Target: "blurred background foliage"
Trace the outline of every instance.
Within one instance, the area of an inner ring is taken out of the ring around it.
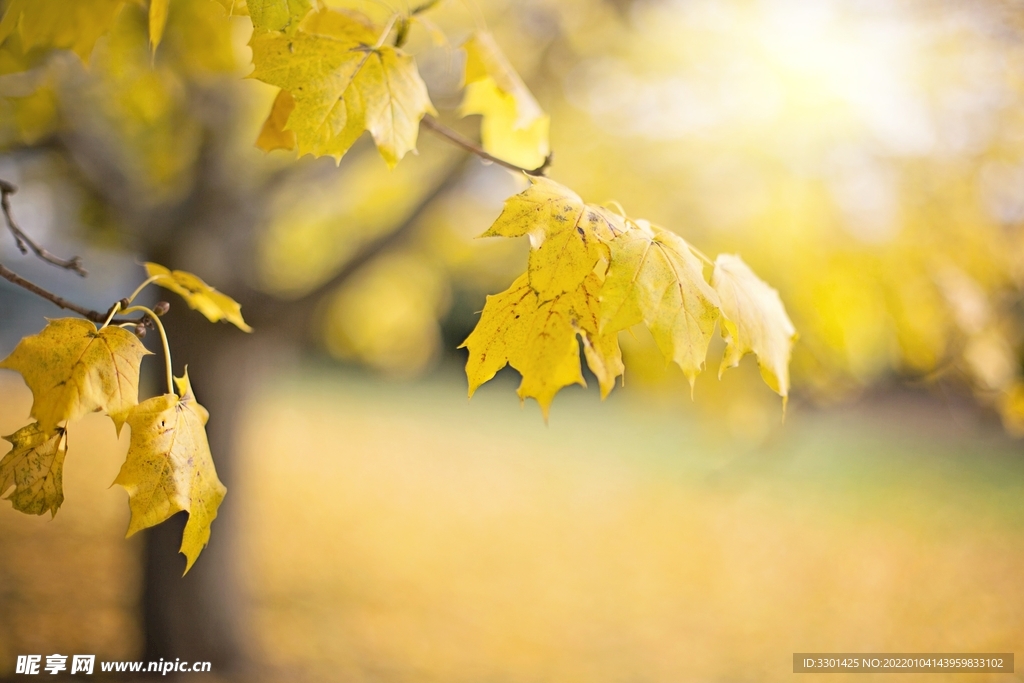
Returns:
[[[535,2],[443,3],[413,29],[410,44],[439,108],[457,108],[463,56],[458,46],[474,27],[485,22],[551,115],[556,177],[592,201],[619,201],[632,214],[668,226],[708,252],[739,252],[781,292],[802,337],[794,358],[795,379],[805,400],[834,400],[894,375],[971,387],[983,401],[1001,411],[1010,430],[1022,429],[1018,310],[1022,269],[1021,130],[1019,66],[1021,47],[1012,4],[922,2]],[[44,149],[48,140],[77,137],[108,146],[134,202],[165,203],[187,191],[204,148],[202,93],[214,90],[239,102],[229,140],[241,174],[272,174],[295,164],[288,152],[263,156],[250,147],[275,91],[261,83],[239,80],[248,70],[248,22],[240,7],[213,0],[175,1],[164,46],[149,59],[145,7],[130,3],[109,20],[111,32],[90,52],[88,34],[67,43],[88,61],[31,49],[15,33],[2,48],[6,145],[15,153]],[[405,269],[400,254],[373,264],[323,304],[320,344],[333,355],[405,377],[427,371],[471,325],[484,293],[499,291],[521,270],[524,245],[473,242],[521,182],[496,169],[476,169],[415,218],[419,225],[401,252],[416,265]],[[453,173],[455,152],[424,139],[422,153],[389,173],[364,145],[332,173],[325,161],[300,160],[314,175],[282,181],[260,232],[258,268],[244,275],[260,288],[286,298],[309,292],[328,279],[363,246],[400,225],[443,175]],[[678,386],[681,374],[662,370],[649,339],[641,336],[627,345],[631,381]],[[50,200],[78,204],[82,230],[112,235],[127,218],[94,197],[62,196]],[[361,0],[347,3],[382,21],[403,6]],[[72,173],[39,153],[32,158],[41,180]]]
[[[24,227],[56,252],[82,252],[93,273],[85,284],[26,263],[21,272],[98,309],[130,290],[142,256],[166,252],[242,302],[259,335],[288,328],[315,371],[276,370],[291,389],[249,401],[238,428],[247,434],[238,476],[243,557],[259,568],[246,576],[268,657],[287,669],[312,656],[312,680],[617,679],[645,669],[650,680],[676,680],[699,653],[704,677],[745,677],[750,668],[718,669],[729,644],[744,643],[748,663],[816,641],[837,649],[932,648],[942,623],[942,644],[1012,649],[1022,593],[1005,579],[1021,573],[1021,509],[993,491],[1020,490],[1019,448],[979,427],[997,413],[1010,434],[1024,434],[1021,291],[1024,280],[1024,8],[1015,2],[796,0],[447,0],[414,24],[409,43],[444,121],[475,137],[476,117],[457,121],[463,58],[459,44],[485,23],[551,118],[552,176],[592,202],[620,202],[628,212],[673,229],[708,254],[736,252],[779,291],[797,328],[789,427],[779,428],[779,402],[748,367],[722,380],[700,376],[694,403],[679,369],[667,366],[645,330],[622,336],[627,386],[606,406],[568,392],[555,403],[550,432],[535,432],[536,410],[521,421],[508,383],[488,388],[464,416],[451,402],[463,354],[455,349],[473,327],[486,294],[502,290],[525,268],[526,242],[477,239],[525,180],[464,156],[423,132],[418,151],[390,172],[365,139],[339,164],[253,148],[276,91],[249,78],[248,22],[242,1],[173,0],[164,41],[150,56],[145,2],[90,0],[91,12],[53,29],[69,52],[42,51],[27,31],[13,32],[0,47],[0,176],[21,186],[14,205]],[[0,288],[0,352],[54,314]],[[925,418],[905,424],[920,440],[874,442],[857,436],[917,405],[898,385],[935,397]],[[607,421],[609,444],[591,464],[571,442]],[[380,19],[410,8],[400,2],[331,1]],[[615,664],[585,663],[603,644],[635,653]],[[858,403],[881,406],[846,423],[824,408]],[[812,521],[832,490],[847,491],[849,507]],[[509,457],[541,491],[510,491]],[[927,520],[937,504],[949,509],[950,545]],[[962,440],[932,461],[950,419]],[[807,606],[786,636],[773,630],[792,615],[791,600]],[[325,355],[374,373],[336,375]],[[3,417],[24,397],[5,379]],[[362,611],[350,620],[327,612],[354,599]],[[0,240],[0,259],[22,268],[11,240]],[[116,652],[143,647],[124,625]],[[323,377],[336,377],[342,387],[304,396]],[[108,599],[127,615],[127,625],[137,604],[120,594]],[[977,596],[980,612],[967,614],[952,595]],[[120,547],[128,594],[138,569]],[[722,495],[711,470],[742,481]],[[978,458],[987,474],[971,478],[963,462]],[[550,448],[568,461],[522,455]],[[846,615],[852,581],[861,611]],[[27,524],[4,509],[4,530]],[[565,502],[580,485],[594,500]],[[786,478],[803,471],[813,494]],[[451,645],[470,637],[475,659]],[[583,545],[577,557],[559,545],[566,538]],[[22,617],[0,598],[5,623]],[[379,383],[428,376],[426,385]],[[712,620],[722,637],[696,634]],[[898,592],[926,583],[918,599]],[[963,407],[968,395],[988,413]],[[762,467],[749,453],[773,454]],[[52,530],[54,547],[71,548]],[[310,305],[308,318],[287,314]]]

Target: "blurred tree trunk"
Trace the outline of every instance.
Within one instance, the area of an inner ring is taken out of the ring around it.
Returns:
[[[244,668],[246,634],[242,632],[241,610],[243,598],[238,568],[240,525],[240,502],[235,486],[239,476],[239,431],[247,398],[259,384],[268,349],[261,338],[243,334],[228,325],[210,325],[179,306],[176,314],[166,316],[177,368],[187,365],[195,393],[212,415],[206,429],[219,475],[229,490],[214,523],[211,542],[190,572],[183,577],[184,557],[178,552],[186,515],[180,512],[174,518],[145,532],[142,605],[145,636],[145,659],[212,661],[215,674],[237,678]]]
[[[234,486],[238,478],[238,435],[247,398],[258,387],[269,351],[267,336],[245,334],[230,324],[211,324],[176,298],[167,297],[173,305],[164,320],[172,346],[175,376],[181,375],[186,366],[197,398],[212,415],[206,429],[219,476],[229,491],[214,522],[211,541],[189,573],[182,577],[186,561],[178,551],[187,515],[182,512],[167,522],[145,531],[144,541],[142,610],[145,660],[170,660],[211,661],[214,674],[239,680],[246,659],[240,612],[243,599],[237,561],[240,519],[238,498]],[[174,245],[184,245],[184,249],[165,244],[146,257],[179,269],[205,272],[186,249],[197,238],[218,248],[237,242],[237,236],[251,230],[251,225],[242,225],[249,212],[237,206],[233,196],[221,197],[212,204],[204,199],[205,192],[200,187],[190,206],[180,207],[189,224],[179,225]],[[211,280],[217,287],[234,294],[239,290],[231,271],[248,265],[243,258],[225,260],[227,272]],[[163,391],[162,367],[156,388]],[[248,319],[260,311],[245,310]],[[223,220],[225,214],[234,214],[233,219]]]
[[[426,208],[460,181],[463,156],[436,180],[401,224],[383,236],[365,245],[328,280],[298,301],[284,302],[255,289],[253,274],[257,269],[256,249],[279,189],[292,183],[311,188],[338,173],[332,159],[294,163],[268,176],[265,169],[252,169],[239,160],[232,134],[237,105],[226,90],[197,91],[195,110],[204,127],[204,141],[185,196],[167,205],[151,206],[143,188],[133,187],[132,175],[93,131],[71,131],[58,142],[82,179],[130,228],[143,259],[194,272],[241,303],[244,316],[256,332],[249,335],[226,323],[211,324],[176,297],[166,297],[173,306],[164,320],[171,343],[176,377],[187,367],[197,399],[211,413],[207,431],[218,474],[229,490],[213,525],[211,541],[187,576],[182,577],[186,561],[178,551],[186,518],[185,512],[144,532],[142,615],[145,660],[211,661],[214,674],[234,680],[248,680],[251,634],[246,633],[239,543],[242,505],[234,487],[239,479],[239,436],[248,399],[263,386],[268,366],[296,356],[309,337],[315,306],[323,294],[338,288],[367,263],[407,237]],[[162,361],[149,364],[152,391],[164,391]]]
[[[199,273],[211,284],[241,301],[245,318],[261,332],[249,335],[227,323],[210,323],[178,298],[160,294],[173,305],[163,321],[171,341],[175,376],[181,376],[186,366],[198,401],[211,413],[207,433],[219,477],[229,490],[213,524],[211,541],[189,573],[182,577],[186,562],[179,549],[187,514],[180,513],[164,524],[145,530],[141,605],[144,634],[144,657],[147,661],[166,660],[210,661],[217,676],[246,681],[247,641],[242,614],[243,599],[239,562],[240,500],[235,491],[239,468],[239,433],[247,400],[259,387],[269,360],[276,357],[273,328],[275,301],[251,288],[249,275],[254,272],[256,243],[268,215],[271,196],[257,174],[239,172],[230,133],[236,113],[232,98],[201,95],[206,131],[188,194],[173,205],[147,209],[135,221],[145,258],[173,268]],[[151,365],[154,392],[164,390],[162,361]],[[302,338],[297,336],[289,342],[294,348]]]

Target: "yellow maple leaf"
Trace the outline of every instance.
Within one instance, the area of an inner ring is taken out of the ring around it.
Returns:
[[[138,385],[141,359],[149,353],[135,335],[115,326],[98,330],[92,322],[75,318],[54,319],[38,334],[22,339],[11,354],[0,363],[0,367],[20,372],[33,394],[32,416],[44,432],[50,433],[63,421],[76,419],[87,413],[101,410],[110,415],[119,431],[127,413],[138,401]]]
[[[98,39],[110,30],[125,0],[20,0],[11,0],[0,23],[0,43],[4,42],[14,31],[18,31],[24,51],[37,47],[45,49],[67,49],[76,53],[83,61],[87,61]]]
[[[256,146],[264,151],[269,152],[277,149],[292,150],[296,147],[296,137],[294,131],[285,129],[288,119],[295,107],[295,102],[290,92],[286,90],[281,90],[276,97],[269,115],[262,127],[256,142]]]
[[[674,233],[664,230],[655,231],[645,221],[636,221],[635,227],[610,242],[610,263],[601,293],[601,330],[614,333],[643,321],[649,328],[659,348],[666,357],[679,365],[693,386],[696,375],[702,370],[710,341],[720,312],[719,296],[704,279],[702,262],[694,255],[685,241]]]
[[[626,229],[621,218],[601,207],[586,203],[573,191],[549,179],[542,177],[530,177],[531,185],[523,192],[508,199],[501,214],[492,226],[482,236],[518,237],[528,234],[532,247],[529,258],[529,283],[543,302],[566,292],[575,292],[607,253],[605,243]]]
[[[162,39],[167,22],[170,0],[150,0],[148,20],[151,51],[155,53]]]
[[[156,284],[180,295],[192,309],[197,310],[212,322],[225,320],[250,333],[253,329],[247,325],[241,315],[240,306],[236,301],[207,284],[197,276],[186,271],[176,270],[172,271],[156,263],[148,262],[144,264],[148,275]]]
[[[58,428],[51,432],[41,429],[39,423],[33,423],[4,438],[12,444],[12,448],[0,461],[0,496],[13,485],[14,489],[8,498],[15,509],[28,514],[42,515],[49,510],[54,517],[64,499],[62,488],[62,470],[67,448],[64,429]]]
[[[246,5],[255,30],[268,31],[282,31],[294,27],[308,14],[312,7],[310,0],[248,0]]]
[[[249,14],[248,8],[246,0],[214,0],[226,10],[229,16],[248,16]]]
[[[534,398],[538,403],[546,420],[554,397],[561,388],[574,384],[586,385],[581,368],[577,335],[583,339],[585,355],[591,369],[599,379],[605,397],[623,370],[616,335],[597,335],[597,294],[601,281],[593,274],[576,291],[560,294],[542,303],[524,273],[504,292],[488,297],[477,326],[460,347],[470,351],[466,367],[470,396],[508,363],[523,376],[518,392],[521,399]]]
[[[582,331],[580,335],[588,365],[599,381],[602,398],[606,398],[614,387],[616,379],[624,374],[624,366],[618,341],[618,331],[600,331],[601,304],[599,296],[603,283],[599,275],[591,273],[583,283],[582,294],[586,304],[577,308],[578,317],[577,323]]]
[[[789,363],[792,346],[797,334],[777,291],[758,278],[738,255],[721,254],[716,259],[710,283],[720,296],[722,314],[722,332],[727,344],[719,374],[729,367],[735,367],[744,355],[753,352],[757,357],[762,377],[768,385],[785,399],[789,388]]]
[[[541,108],[518,74],[509,63],[489,32],[477,31],[463,46],[467,56],[464,81],[465,94],[460,109],[460,115],[482,114],[481,138],[484,149],[494,156],[525,168],[536,168],[542,165],[550,152],[549,139],[550,118]]]
[[[210,539],[210,528],[227,490],[217,476],[204,427],[210,414],[195,400],[186,371],[185,376],[175,380],[180,395],[168,394],[151,398],[138,405],[128,414],[128,423],[131,428],[131,439],[127,458],[114,482],[128,491],[131,515],[127,536],[164,521],[179,511],[188,511],[189,518],[185,527],[180,551],[187,557],[186,574]]]
[[[287,90],[293,98],[294,107],[288,116],[285,129],[293,132],[299,154],[330,155],[339,160],[365,130],[370,132],[382,157],[391,168],[407,153],[415,150],[420,119],[427,113],[436,113],[412,58],[396,48],[376,45],[381,30],[361,14],[350,11],[324,9],[308,15],[293,32],[257,31],[250,40],[255,68],[252,77]]]

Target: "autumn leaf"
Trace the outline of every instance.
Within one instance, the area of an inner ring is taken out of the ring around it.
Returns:
[[[53,320],[38,334],[22,339],[11,354],[0,363],[0,367],[20,372],[33,394],[32,416],[44,432],[52,433],[59,423],[78,418],[92,411],[103,411],[110,415],[119,431],[128,411],[137,404],[140,366],[142,358],[149,353],[135,335],[115,326],[98,330],[93,323],[83,319],[65,318]]]
[[[294,149],[296,145],[296,137],[294,131],[286,129],[288,119],[295,107],[295,102],[290,92],[282,89],[276,97],[270,114],[263,125],[255,145],[264,151],[268,152],[279,149],[290,150]]]
[[[497,236],[510,237],[529,236],[532,247],[529,258],[529,283],[543,302],[566,292],[575,292],[608,251],[604,244],[626,229],[621,218],[601,207],[587,204],[573,191],[544,177],[530,177],[531,185],[523,192],[508,199],[500,216],[482,237]]]
[[[229,16],[248,16],[249,13],[246,0],[214,0],[224,8]]]
[[[577,309],[578,317],[577,324],[582,331],[580,335],[588,366],[599,381],[602,398],[606,398],[614,387],[617,378],[623,375],[625,370],[618,341],[617,331],[600,331],[601,303],[599,297],[603,282],[596,274],[590,274],[584,282],[582,293],[586,304]]]
[[[225,320],[250,333],[253,329],[247,325],[242,317],[239,304],[230,297],[218,291],[193,274],[185,271],[177,270],[172,271],[156,263],[148,262],[144,264],[148,275],[156,284],[180,295],[192,309],[197,310],[212,322]]]
[[[154,55],[162,39],[166,25],[169,8],[170,0],[150,0],[149,14],[148,18],[149,24],[149,33],[151,50]]]
[[[470,350],[466,370],[469,385],[469,397],[473,396],[477,388],[494,377],[496,373],[507,365],[511,356],[524,345],[526,331],[529,323],[535,315],[538,307],[536,294],[528,284],[528,276],[523,274],[505,291],[495,295],[488,295],[480,319],[471,334],[459,347]]]
[[[272,31],[283,31],[297,25],[300,20],[308,14],[312,7],[310,0],[248,0],[247,7],[255,30]]]
[[[167,394],[147,399],[128,414],[131,437],[127,458],[114,482],[128,491],[131,517],[127,535],[158,524],[180,511],[188,511],[189,518],[185,527],[180,551],[187,557],[186,574],[209,541],[211,525],[227,490],[217,477],[205,430],[209,414],[195,399],[186,371],[185,377],[175,379],[179,395]]]
[[[477,31],[463,46],[467,56],[464,81],[465,94],[460,109],[461,115],[482,114],[481,138],[484,149],[494,156],[525,168],[536,168],[542,165],[550,152],[548,136],[551,119],[541,108],[518,74],[509,63],[489,32]]]
[[[11,0],[0,23],[0,43],[4,42],[16,30],[20,36],[22,48],[26,51],[37,47],[45,49],[68,49],[77,54],[83,61],[87,61],[98,39],[110,30],[121,8],[125,4],[124,0]]]
[[[339,160],[365,130],[370,132],[382,156],[391,168],[408,152],[415,150],[420,119],[427,113],[436,113],[412,57],[393,47],[376,45],[381,30],[358,12],[325,9],[308,15],[293,32],[275,31],[255,32],[250,42],[255,68],[252,77],[287,90],[295,103],[285,126],[273,128],[293,132],[299,154],[330,155]],[[270,118],[283,114],[276,104]]]
[[[758,278],[739,256],[723,254],[716,259],[710,284],[718,293],[721,301],[723,334],[727,344],[719,375],[728,367],[735,367],[744,355],[753,351],[757,358],[762,377],[768,385],[785,399],[789,388],[789,363],[792,345],[798,335],[787,314],[777,291]]]
[[[14,489],[8,498],[15,509],[28,514],[41,515],[48,511],[54,516],[64,500],[62,488],[62,470],[67,447],[64,428],[58,428],[50,432],[41,429],[39,423],[32,423],[3,438],[11,443],[13,447],[0,461],[0,496],[13,485]]]
[[[621,355],[614,335],[598,336],[597,331],[597,292],[600,287],[599,279],[593,275],[574,292],[560,294],[542,303],[524,273],[505,292],[488,297],[477,326],[460,347],[470,351],[466,367],[470,396],[508,363],[523,376],[518,392],[521,399],[535,398],[547,420],[552,400],[559,390],[573,384],[586,385],[581,368],[578,335],[582,337],[588,364],[599,379],[604,397],[611,390],[616,377],[622,374]]]
[[[702,370],[710,341],[719,315],[719,296],[704,279],[702,262],[694,255],[685,241],[674,233],[664,230],[655,231],[647,222],[637,221],[634,228],[610,241],[610,263],[601,293],[601,330],[613,333],[644,321],[664,356],[679,365],[693,386],[696,375]]]

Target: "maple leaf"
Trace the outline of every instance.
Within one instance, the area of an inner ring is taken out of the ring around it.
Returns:
[[[752,352],[756,355],[762,377],[768,385],[785,399],[789,388],[789,363],[792,345],[797,335],[777,291],[758,278],[738,255],[721,254],[716,259],[710,283],[720,296],[722,313],[722,332],[727,344],[719,374],[729,367],[735,367],[745,354]]]
[[[98,39],[110,30],[125,0],[42,0],[11,0],[0,23],[0,43],[4,42],[15,30],[19,33],[22,47],[26,52],[35,47],[46,49],[68,49],[77,54],[83,61],[87,61]]]
[[[624,374],[624,366],[618,341],[617,331],[600,331],[600,318],[601,304],[599,296],[603,283],[600,277],[593,273],[583,282],[582,295],[586,304],[575,310],[578,314],[577,323],[582,331],[580,336],[584,346],[584,352],[588,366],[598,379],[602,398],[606,398],[614,387],[616,379]]]
[[[532,247],[529,258],[529,283],[543,302],[564,293],[576,291],[602,258],[606,258],[608,249],[604,244],[626,229],[623,220],[602,207],[586,203],[573,191],[545,177],[530,177],[531,185],[524,191],[507,200],[502,212],[492,226],[482,236],[518,237],[528,234]]]
[[[467,56],[464,81],[465,94],[460,109],[460,115],[482,114],[481,138],[484,149],[492,155],[525,168],[535,168],[541,166],[550,152],[549,139],[550,118],[541,108],[518,74],[509,63],[489,32],[477,31],[463,46]]]
[[[148,20],[150,44],[152,52],[154,55],[160,43],[166,26],[169,8],[170,0],[150,0]]]
[[[225,320],[250,333],[253,329],[247,325],[241,315],[240,306],[236,301],[207,284],[197,276],[186,271],[176,270],[172,271],[156,263],[148,262],[144,264],[148,275],[156,284],[180,295],[192,309],[197,310],[212,322]]]
[[[149,353],[135,335],[115,326],[98,330],[92,322],[75,318],[64,318],[51,321],[39,334],[22,339],[11,354],[0,363],[0,367],[20,372],[33,394],[31,414],[44,432],[50,433],[63,421],[76,419],[87,413],[102,410],[113,419],[119,432],[127,413],[138,401],[138,387],[141,359]]]
[[[534,398],[538,403],[546,420],[554,397],[560,389],[573,384],[586,385],[581,368],[577,335],[583,337],[585,355],[592,370],[598,377],[605,397],[622,371],[621,355],[615,335],[597,335],[597,292],[601,286],[598,277],[592,274],[576,291],[561,294],[543,303],[529,283],[528,274],[523,274],[504,292],[488,297],[477,326],[460,347],[470,351],[466,367],[470,396],[508,363],[523,376],[518,392],[521,399]]]
[[[131,437],[127,458],[114,482],[128,491],[131,516],[127,536],[158,524],[180,511],[188,511],[189,518],[185,527],[180,551],[187,557],[186,574],[209,541],[211,525],[227,490],[217,476],[204,427],[210,414],[195,399],[186,370],[184,378],[175,378],[179,395],[169,394],[153,397],[136,406],[128,415]]]
[[[654,230],[646,221],[636,221],[634,228],[618,236],[609,243],[610,263],[601,293],[601,330],[612,333],[644,321],[664,356],[679,365],[693,386],[696,375],[702,370],[710,341],[720,312],[719,296],[704,279],[702,262],[695,256],[682,238],[667,230]]]
[[[436,113],[412,57],[393,47],[376,45],[380,30],[365,17],[357,12],[325,9],[308,15],[293,32],[273,31],[255,32],[250,42],[255,68],[252,77],[289,91],[294,104],[283,129],[271,121],[272,130],[293,131],[299,154],[330,155],[339,160],[365,130],[370,132],[381,155],[390,167],[415,148],[420,120],[427,113]],[[282,118],[276,103],[270,118]]]
[[[226,10],[229,16],[248,16],[249,13],[246,0],[214,0]]]
[[[58,428],[50,432],[41,429],[39,423],[32,423],[3,438],[12,444],[12,448],[0,461],[0,496],[13,484],[14,489],[8,498],[15,509],[28,514],[43,515],[48,509],[54,517],[64,499],[62,488],[62,470],[67,447],[64,428]]]
[[[288,119],[295,107],[295,102],[290,92],[286,90],[281,90],[276,97],[269,115],[262,127],[256,142],[256,146],[264,151],[269,152],[277,149],[292,150],[296,145],[296,137],[294,131],[286,129]]]
[[[255,30],[276,31],[282,31],[294,27],[308,14],[312,7],[310,0],[248,0],[247,7]]]

